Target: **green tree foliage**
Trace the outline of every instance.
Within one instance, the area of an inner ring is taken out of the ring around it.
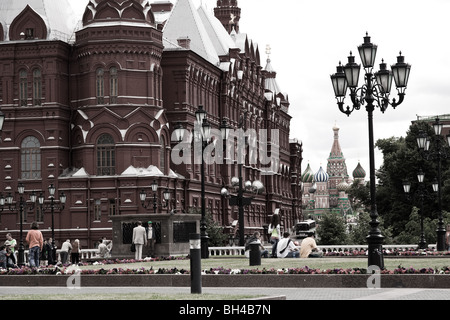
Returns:
[[[437,166],[436,162],[428,161],[421,156],[417,147],[417,141],[420,131],[425,132],[429,137],[434,135],[433,129],[427,122],[417,122],[411,125],[406,137],[396,138],[381,139],[377,141],[376,146],[382,151],[384,160],[383,164],[377,174],[378,181],[377,192],[377,199],[378,213],[384,220],[384,225],[388,226],[392,229],[392,233],[395,242],[405,243],[412,240],[406,235],[414,229],[412,223],[408,224],[415,216],[411,214],[413,205],[419,206],[417,202],[418,197],[413,195],[418,188],[417,174],[421,168],[425,174],[424,186],[432,194],[431,184],[437,178]],[[442,191],[443,199],[443,210],[449,211],[450,203],[450,171],[449,160],[442,160],[442,175],[443,187]],[[436,198],[425,202],[424,205],[424,218],[430,221],[437,219],[438,215],[438,207]],[[411,192],[412,198],[408,199],[405,195],[403,189],[403,182],[406,178],[411,184]],[[426,242],[434,243],[430,233],[430,237]],[[449,148],[445,145],[448,154],[450,154]],[[444,140],[440,136],[439,139]]]
[[[219,223],[215,221],[209,209],[207,209],[205,214],[206,230],[207,235],[208,233],[209,241],[208,245],[212,247],[215,246],[224,246],[227,239],[227,235],[224,232],[224,228]],[[192,214],[201,214],[201,208],[190,208],[189,213]]]
[[[341,215],[329,212],[326,212],[322,217],[318,229],[319,244],[324,245],[341,245],[347,243],[347,237],[345,220]]]

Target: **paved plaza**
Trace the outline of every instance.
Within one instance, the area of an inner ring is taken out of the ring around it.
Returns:
[[[203,294],[219,294],[242,295],[242,294],[276,296],[285,296],[287,300],[450,300],[450,289],[424,289],[416,288],[404,289],[386,288],[376,289],[354,288],[202,288]],[[27,295],[34,294],[38,295],[53,294],[75,294],[79,295],[88,294],[147,293],[172,294],[182,293],[186,294],[190,293],[190,288],[186,287],[92,287],[70,290],[64,287],[2,287],[0,296],[23,295]]]

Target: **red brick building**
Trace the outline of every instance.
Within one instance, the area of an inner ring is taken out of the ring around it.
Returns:
[[[302,143],[289,139],[290,126],[289,103],[287,95],[279,90],[275,73],[269,58],[263,67],[259,49],[245,33],[240,33],[239,24],[241,13],[236,0],[219,0],[213,14],[202,7],[196,9],[191,0],[180,0],[176,3],[144,0],[91,0],[81,18],[72,14],[68,1],[34,0],[13,0],[1,5],[0,20],[0,109],[6,116],[0,142],[0,191],[4,197],[11,193],[18,202],[17,184],[24,183],[27,199],[31,192],[44,193],[49,204],[47,187],[52,184],[67,196],[65,208],[55,214],[55,234],[58,241],[79,238],[83,247],[92,247],[101,236],[112,237],[111,216],[153,212],[153,204],[148,210],[142,207],[138,193],[145,189],[151,204],[153,200],[150,184],[154,181],[158,182],[157,212],[181,212],[200,207],[200,164],[175,165],[171,160],[174,143],[171,138],[176,124],[180,123],[189,130],[193,130],[198,106],[204,105],[213,128],[218,129],[224,118],[236,129],[240,119],[245,119],[245,128],[257,131],[277,129],[276,137],[270,134],[267,140],[268,150],[279,148],[279,156],[273,158],[268,171],[266,165],[250,163],[248,155],[243,172],[243,180],[259,180],[265,185],[265,192],[257,196],[245,210],[246,234],[261,230],[267,225],[275,208],[281,208],[284,228],[290,228],[301,216],[300,180],[302,153]],[[231,207],[220,194],[221,187],[231,185],[231,178],[237,175],[238,164],[206,164],[206,203],[215,220],[229,229],[237,215],[237,207]],[[28,229],[32,221],[38,221],[45,237],[50,237],[51,217],[49,208],[43,211],[37,206],[31,209],[29,201],[24,211],[24,230]],[[9,231],[18,239],[19,212],[10,210],[6,204],[0,214],[0,239]],[[168,189],[173,199],[168,203],[164,202],[162,192]]]

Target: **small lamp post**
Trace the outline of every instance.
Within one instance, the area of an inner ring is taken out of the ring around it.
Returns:
[[[19,196],[19,200],[18,204],[19,206],[17,209],[17,203],[13,206],[14,200],[13,194],[9,193],[6,198],[1,197],[0,201],[0,205],[2,206],[1,210],[3,211],[6,204],[9,211],[19,211],[20,227],[18,253],[18,266],[25,266],[25,249],[23,241],[23,216],[24,210],[27,205],[27,201],[24,199],[25,191],[25,186],[20,182],[17,189]],[[33,191],[30,196],[30,201],[31,203],[29,208],[31,211],[34,207],[37,200],[37,196]]]
[[[67,199],[66,195],[62,191],[59,198],[59,205],[55,205],[55,198],[56,188],[52,183],[48,188],[50,203],[49,209],[51,210],[52,224],[51,229],[52,227],[52,244],[51,242],[52,250],[52,261],[56,263],[56,253],[55,238],[54,213],[55,209],[59,209],[60,211],[64,210]],[[47,208],[44,207],[45,202],[45,198],[43,192],[41,192],[38,198],[38,203],[41,208],[44,212]]]
[[[262,182],[258,180],[251,182],[252,181],[247,181],[243,184],[242,167],[242,161],[238,161],[238,177],[233,177],[231,180],[232,187],[235,188],[237,195],[230,195],[230,193],[226,187],[221,188],[221,195],[225,197],[230,197],[229,202],[230,206],[238,205],[239,214],[238,217],[239,225],[239,246],[245,246],[245,233],[244,206],[252,204],[251,202],[255,195],[262,193],[264,190],[264,186]],[[230,132],[232,128],[228,125],[225,119],[224,119],[220,128],[222,137],[225,142],[229,137]],[[252,192],[253,196],[249,197],[245,197],[244,194],[246,192]],[[243,122],[241,118],[240,124],[240,128],[242,128]]]
[[[151,185],[151,187],[153,194],[153,207],[154,213],[157,213],[157,196],[156,196],[158,188],[158,185],[155,179]],[[147,195],[144,189],[142,189],[140,193],[140,197],[142,208],[143,206],[146,210],[149,207],[150,203],[150,201],[147,205],[145,202],[147,197]]]
[[[420,202],[420,225],[421,231],[420,240],[418,246],[419,249],[427,249],[428,247],[425,237],[424,230],[424,199],[430,196],[424,186],[424,182],[425,174],[421,168],[417,175],[418,183],[418,187],[416,191],[412,196],[417,199],[418,198]],[[411,184],[408,180],[404,180],[403,184],[403,188],[406,195],[409,200],[411,197]]]
[[[438,195],[439,218],[437,230],[437,251],[446,251],[445,242],[445,238],[446,230],[444,224],[442,206],[442,160],[450,158],[450,155],[445,147],[445,143],[441,137],[443,125],[438,116],[436,119],[432,126],[434,130],[435,135],[429,138],[423,131],[420,132],[417,139],[417,143],[420,154],[424,159],[436,162],[437,163],[438,171],[437,178],[433,184],[433,189]],[[446,138],[448,144],[450,147],[450,133]]]
[[[209,257],[208,243],[209,239],[206,229],[207,229],[206,222],[205,180],[205,170],[204,151],[210,140],[211,136],[211,126],[207,120],[207,112],[203,108],[203,106],[199,106],[195,114],[197,121],[197,125],[200,126],[200,130],[202,141],[201,171],[201,221],[200,225],[201,237],[201,257],[205,259]]]

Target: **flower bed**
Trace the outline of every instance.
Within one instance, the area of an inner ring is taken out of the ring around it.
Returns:
[[[389,257],[418,257],[425,256],[429,257],[432,256],[441,257],[450,256],[450,251],[437,251],[433,249],[410,250],[406,249],[399,249],[389,250],[385,249],[383,252],[384,256]],[[359,257],[367,255],[367,250],[344,250],[324,252],[324,256],[329,257]]]
[[[132,269],[128,268],[96,269],[79,270],[72,267],[52,268],[43,268],[39,269],[26,267],[6,270],[7,269],[0,269],[0,275],[70,275],[78,272],[82,275],[176,275],[186,275],[190,274],[189,270],[174,268],[160,268],[156,270],[152,268],[147,269],[143,268]],[[349,268],[345,269],[339,268],[329,269],[323,270],[310,268],[307,266],[299,268],[287,268],[277,269],[273,268],[267,269],[238,269],[212,268],[208,270],[203,270],[201,274],[208,275],[296,275],[316,275],[345,275],[368,274],[366,268]],[[423,268],[419,269],[399,267],[393,270],[381,270],[380,274],[386,275],[391,274],[439,274],[450,275],[450,267],[444,267],[439,269],[435,268]]]

